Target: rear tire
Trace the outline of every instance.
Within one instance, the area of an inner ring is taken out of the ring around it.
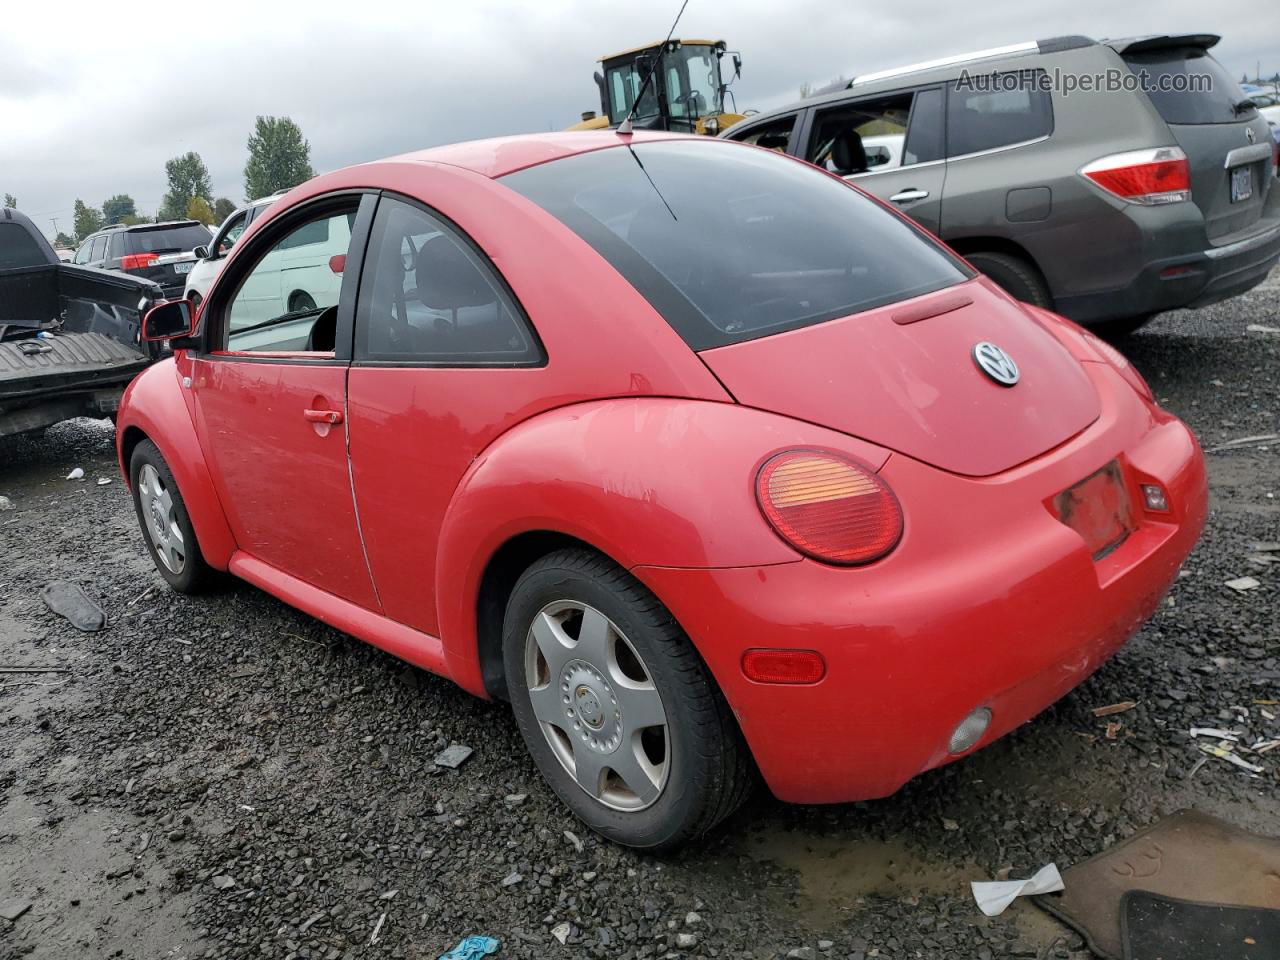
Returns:
[[[558,796],[584,824],[612,841],[653,852],[673,849],[717,825],[745,800],[754,781],[754,769],[729,707],[689,639],[661,603],[631,575],[605,557],[584,549],[565,549],[539,560],[521,575],[509,599],[504,624],[504,662],[508,692],[519,729],[537,766]]]
[[[976,252],[963,255],[976,268],[1016,299],[1044,309],[1053,309],[1053,299],[1040,272],[1032,263],[1018,256],[995,252]]]
[[[1085,324],[1086,328],[1098,336],[1108,340],[1120,340],[1134,333],[1153,319],[1154,314],[1147,314],[1137,316],[1116,318]]]
[[[304,291],[295,291],[290,296],[287,304],[289,313],[295,313],[307,311],[314,311],[316,308],[316,304],[312,296]]]
[[[217,574],[204,560],[180,491],[171,471],[156,445],[151,440],[142,440],[135,449],[130,459],[130,478],[135,511],[152,560],[161,576],[175,591],[186,594],[203,592],[216,582]]]

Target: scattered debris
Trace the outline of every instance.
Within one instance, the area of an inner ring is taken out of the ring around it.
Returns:
[[[1247,761],[1222,745],[1200,744],[1199,749],[1206,754],[1226,761],[1252,774],[1260,774],[1265,772],[1265,768],[1251,763]]]
[[[240,679],[259,675],[263,673],[262,668],[255,666],[241,666],[231,671],[226,675],[232,679]]]
[[[436,755],[434,761],[436,765],[452,769],[456,769],[472,755],[473,751],[470,747],[459,744],[452,744]]]
[[[317,922],[325,917],[326,913],[317,913],[308,918],[299,928],[299,934],[305,933],[309,928]]]
[[[518,794],[510,794],[504,797],[504,803],[510,807],[522,805],[527,799],[528,794],[520,793]]]
[[[1135,708],[1137,705],[1137,701],[1123,701],[1114,704],[1093,708],[1092,712],[1095,717],[1100,718],[1126,712]]]
[[[1268,443],[1280,440],[1280,434],[1265,434],[1238,438],[1206,449],[1205,453],[1213,453],[1258,444]]]
[[[1111,721],[1107,723],[1105,731],[1105,738],[1109,740],[1115,740],[1123,726],[1123,721]]]
[[[565,830],[563,834],[565,838],[574,848],[577,853],[583,853],[584,847],[582,840],[569,830]]]
[[[380,894],[379,899],[385,901],[393,900],[399,894],[399,889],[392,889]]]
[[[211,883],[217,890],[225,890],[233,887],[237,884],[234,879],[227,875],[216,875],[211,878]]]
[[[1207,737],[1219,740],[1237,741],[1243,731],[1220,728],[1194,727],[1189,730],[1190,737]]]
[[[676,934],[675,944],[678,949],[690,949],[696,946],[698,939],[696,934],[689,932],[681,932]]]
[[[1246,332],[1269,334],[1280,335],[1280,328],[1277,328],[1255,323],[1246,324]]]
[[[1259,754],[1265,754],[1280,746],[1280,739],[1264,739],[1256,741],[1249,749],[1254,753]]]
[[[0,674],[31,674],[60,673],[69,672],[69,668],[61,667],[8,666],[0,666]]]
[[[387,917],[387,913],[385,910],[380,916],[373,930],[370,941],[370,946],[377,944],[379,941],[381,931]]]
[[[13,503],[7,496],[0,496],[0,511],[5,511],[12,510],[14,507]]]
[[[113,478],[101,477],[97,479],[96,484],[99,486],[105,486],[113,483]]]
[[[1249,549],[1254,552],[1261,553],[1280,553],[1280,541],[1266,541],[1262,542],[1253,542],[1249,544]]]
[[[26,900],[14,899],[0,903],[0,918],[10,922],[15,922],[25,914],[32,906],[32,902]]]
[[[514,871],[509,874],[501,881],[501,885],[505,888],[513,886],[519,883],[523,880],[523,876],[519,873]]]
[[[50,611],[67,619],[75,628],[84,632],[95,632],[101,630],[106,620],[104,611],[86,595],[79,585],[63,580],[58,580],[50,583],[43,588],[40,595]]]
[[[1260,581],[1251,576],[1243,576],[1225,582],[1225,586],[1237,592],[1242,593],[1256,588],[1260,586]]]
[[[477,960],[481,957],[497,953],[501,942],[495,938],[484,936],[468,936],[449,952],[440,956],[438,960]]]
[[[1056,863],[1049,863],[1029,879],[982,882],[971,882],[971,890],[979,909],[988,917],[999,916],[1019,896],[1044,894],[1064,890],[1064,885]]]
[[[551,928],[551,934],[561,945],[565,945],[572,931],[572,927],[570,923],[565,920]]]
[[[82,467],[76,467],[71,470],[65,478],[67,480],[80,480],[84,478],[85,473]]]
[[[960,826],[957,821],[947,818],[942,818],[942,823],[944,830],[951,832],[960,831]]]

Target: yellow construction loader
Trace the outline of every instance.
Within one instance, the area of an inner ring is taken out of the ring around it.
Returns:
[[[601,112],[585,111],[581,122],[568,129],[575,130],[605,129],[618,126],[631,113],[634,128],[691,132],[713,136],[743,119],[743,114],[725,111],[725,94],[732,98],[728,83],[722,81],[721,60],[728,54],[733,65],[733,80],[741,75],[741,59],[738,53],[728,51],[724,41],[671,39],[665,42],[631,49],[600,58],[601,70],[593,75],[600,93]],[[647,86],[644,80],[652,69],[653,75]],[[638,105],[635,99],[643,88],[643,94]]]

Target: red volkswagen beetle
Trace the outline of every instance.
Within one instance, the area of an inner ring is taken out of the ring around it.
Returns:
[[[573,813],[604,835],[639,848],[672,848],[733,811],[758,770],[778,798],[808,804],[885,797],[916,775],[988,744],[1064,695],[1106,660],[1155,608],[1199,535],[1206,513],[1206,475],[1196,441],[1117,352],[1062,318],[1015,302],[908,220],[826,173],[770,151],[717,140],[603,132],[509,138],[440,148],[319,176],[281,199],[240,240],[195,319],[184,301],[159,307],[146,318],[147,337],[171,340],[176,353],[135,380],[119,413],[118,451],[157,570],[177,591],[195,591],[223,570],[480,696],[508,699],[537,766]]]

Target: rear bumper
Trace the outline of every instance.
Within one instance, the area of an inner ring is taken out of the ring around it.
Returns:
[[[1030,719],[1085,679],[1121,646],[1156,608],[1200,534],[1207,511],[1207,486],[1202,455],[1186,426],[1143,405],[1111,369],[1087,363],[1106,400],[1103,417],[1081,435],[1050,454],[994,478],[960,478],[894,454],[881,471],[904,505],[907,526],[902,542],[888,558],[863,569],[838,569],[807,560],[765,567],[700,570],[642,567],[634,570],[684,625],[722,688],[766,781],[778,798],[793,802],[842,802],[890,795],[917,774],[955,759],[947,745],[956,726],[976,707],[989,707],[994,719],[975,750]],[[1139,482],[1159,482],[1169,491],[1170,514],[1142,514],[1138,529],[1115,551],[1095,563],[1080,537],[1057,520],[1048,507],[1051,497],[1118,458],[1136,506]],[[743,650],[753,647],[814,649],[824,655],[828,673],[817,685],[764,685],[745,678],[740,665]]]
[[[1280,215],[1261,220],[1247,236],[1219,246],[1208,246],[1201,241],[1193,251],[1165,256],[1148,262],[1129,284],[1112,289],[1058,298],[1056,304],[1059,312],[1082,324],[1117,317],[1139,316],[1174,309],[1203,307],[1243,293],[1262,282],[1280,260]]]

